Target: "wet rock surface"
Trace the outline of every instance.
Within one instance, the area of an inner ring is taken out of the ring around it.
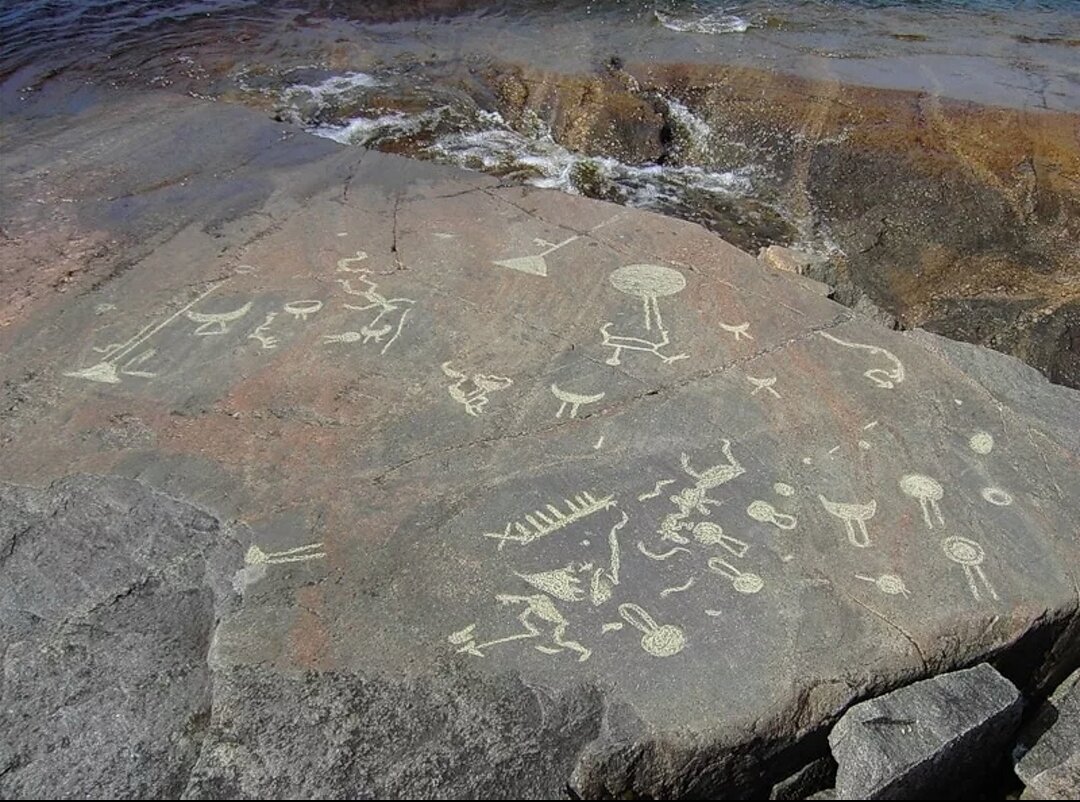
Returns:
[[[996,762],[1001,759],[1020,721],[1022,703],[1018,689],[986,663],[970,669],[943,674],[908,686],[881,697],[854,705],[839,720],[828,738],[837,765],[836,796],[841,799],[969,798],[975,788],[979,788]]]
[[[3,514],[0,596],[4,601],[5,712],[23,729],[4,757],[4,795],[35,796],[50,781],[67,795],[155,793],[168,796],[555,795],[759,796],[823,754],[825,733],[849,705],[934,673],[993,658],[1019,686],[1036,687],[1076,656],[1079,458],[1071,392],[1007,372],[998,386],[928,335],[890,332],[690,223],[557,193],[501,186],[492,178],[318,141],[252,112],[229,111],[246,139],[197,136],[190,194],[157,188],[161,166],[184,155],[190,132],[217,130],[222,107],[155,93],[80,105],[44,95],[6,118],[4,226],[22,225],[14,256],[28,252],[61,212],[73,231],[147,243],[74,260],[69,282],[55,287],[48,272],[5,270],[4,283],[26,291],[0,336]],[[145,763],[115,756],[123,735],[140,744],[143,730],[97,725],[100,707],[63,703],[73,689],[92,700],[120,685],[145,728]],[[123,173],[139,204],[117,198],[112,173],[91,169],[106,149],[127,155]],[[108,737],[64,743],[67,729],[96,726]],[[139,696],[164,675],[177,677],[164,695]],[[63,170],[39,173],[53,152]]]

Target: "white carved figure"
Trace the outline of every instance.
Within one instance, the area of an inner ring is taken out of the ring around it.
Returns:
[[[322,551],[323,543],[317,542],[287,550],[268,553],[263,551],[256,545],[252,545],[246,553],[244,558],[247,565],[292,563],[324,558],[328,555]]]
[[[557,418],[561,418],[568,406],[570,408],[569,417],[576,418],[578,410],[581,405],[595,403],[606,397],[604,392],[592,395],[585,395],[569,392],[562,390],[553,382],[550,387],[552,393],[558,400],[562,402],[556,415]]]
[[[495,645],[519,640],[536,639],[543,635],[542,626],[550,626],[550,636],[553,646],[535,645],[534,648],[542,653],[552,655],[568,650],[577,653],[579,663],[589,659],[592,651],[577,642],[566,638],[569,622],[563,615],[548,596],[541,594],[525,596],[521,595],[501,594],[495,597],[499,605],[525,605],[525,609],[516,617],[524,630],[509,636],[477,644],[474,633],[475,624],[452,634],[448,638],[451,643],[459,647],[456,651],[468,653],[480,657],[485,657],[483,650]]]
[[[777,381],[777,377],[773,376],[765,378],[759,378],[747,376],[748,381],[756,387],[749,395],[754,396],[762,390],[767,390],[774,398],[783,398],[773,387]]]
[[[508,377],[480,374],[467,375],[452,368],[449,361],[442,364],[441,369],[447,377],[456,380],[448,389],[450,396],[456,401],[464,406],[467,414],[475,417],[482,413],[485,406],[489,403],[488,394],[496,391],[505,389],[513,384],[513,380]]]
[[[635,264],[619,268],[612,272],[609,279],[613,287],[625,294],[641,299],[643,311],[643,324],[647,331],[657,330],[659,337],[655,341],[637,337],[611,334],[609,330],[613,324],[608,322],[601,325],[602,346],[614,349],[614,353],[606,360],[607,364],[614,366],[621,364],[621,355],[624,350],[652,353],[666,364],[689,357],[685,354],[665,355],[660,350],[670,344],[669,332],[664,326],[657,298],[676,294],[686,287],[686,281],[682,274],[674,269],[652,264]]]
[[[866,350],[876,355],[882,356],[892,363],[891,369],[876,368],[865,371],[863,375],[877,386],[884,389],[893,389],[905,380],[905,369],[900,360],[888,350],[878,346],[850,342],[824,331],[820,331],[821,336],[842,346],[849,348]]]
[[[726,561],[718,557],[711,557],[707,564],[710,570],[732,580],[732,586],[737,592],[745,594],[756,594],[764,587],[764,583],[760,576],[754,573],[741,571]]]
[[[900,487],[905,494],[919,501],[927,528],[933,529],[934,527],[931,517],[931,511],[941,527],[945,524],[938,502],[942,499],[944,492],[942,486],[935,480],[928,476],[917,474],[909,474],[902,477],[900,481]]]
[[[364,285],[363,289],[354,289],[351,279],[336,279],[347,294],[364,298],[368,303],[362,306],[344,304],[346,309],[362,312],[378,310],[374,318],[358,331],[348,331],[323,337],[323,343],[340,343],[367,342],[384,343],[380,353],[384,354],[399,337],[409,313],[416,302],[412,299],[402,297],[388,299],[377,291],[378,284],[369,280],[367,271],[344,270],[358,274],[356,280]],[[339,270],[343,269],[339,261]],[[341,260],[347,262],[352,260]]]
[[[1000,599],[986,576],[981,566],[985,558],[985,552],[980,544],[973,540],[963,537],[953,536],[945,538],[942,542],[942,549],[948,559],[962,566],[970,590],[976,601],[981,599],[979,588],[980,583],[995,601]]]
[[[1000,488],[991,486],[982,489],[981,494],[982,498],[989,503],[998,506],[1010,506],[1013,502],[1013,498],[1008,492]]]
[[[150,323],[129,339],[123,342],[111,344],[102,348],[92,349],[103,355],[103,359],[90,367],[63,373],[66,376],[113,384],[122,382],[121,375],[128,375],[146,378],[152,377],[157,374],[141,370],[131,370],[141,365],[156,353],[155,349],[130,357],[133,353],[157,334],[189,311],[200,302],[229,280],[224,279],[210,285],[210,287],[180,309],[156,323]]]
[[[721,546],[740,559],[745,555],[750,545],[725,533],[721,526],[712,522],[702,521],[693,526],[692,533],[695,541],[703,545],[716,545]]]
[[[620,616],[629,624],[643,633],[641,640],[641,647],[648,653],[657,657],[669,657],[681,652],[687,642],[681,629],[671,624],[657,625],[648,613],[636,604],[624,603],[619,606]]]
[[[780,529],[786,530],[795,529],[798,520],[793,516],[778,512],[770,503],[760,500],[755,500],[748,506],[747,511],[748,516],[757,521],[771,524]]]
[[[992,450],[994,446],[994,438],[990,433],[983,431],[978,431],[969,438],[969,447],[976,453],[984,455],[989,454]]]
[[[619,575],[621,563],[621,554],[617,534],[629,521],[628,515],[624,511],[621,520],[612,526],[608,534],[609,564],[607,568],[601,567],[596,568],[593,572],[590,588],[591,601],[594,606],[599,606],[611,598],[614,587],[619,585]]]
[[[906,597],[910,595],[901,577],[891,574],[883,574],[876,578],[857,574],[855,578],[874,584],[880,592],[889,595],[902,595]]]
[[[270,350],[276,348],[279,340],[275,337],[266,333],[268,328],[276,318],[278,313],[274,312],[269,312],[266,316],[262,324],[257,327],[248,335],[248,339],[253,339],[258,341],[264,350]]]
[[[653,354],[666,364],[670,364],[676,361],[689,358],[688,354],[665,355],[659,350],[670,344],[669,333],[665,330],[661,330],[659,340],[654,342],[635,337],[610,334],[609,329],[614,324],[607,322],[600,327],[602,338],[602,346],[614,349],[614,353],[605,361],[607,365],[616,366],[621,365],[621,355],[624,350],[648,352]]]
[[[819,495],[819,499],[827,511],[834,516],[844,521],[849,541],[852,545],[861,548],[867,548],[870,544],[866,521],[870,520],[876,514],[876,499],[864,504],[856,503],[842,503],[831,501],[822,495]]]
[[[524,523],[517,521],[508,522],[503,532],[492,532],[484,533],[484,537],[498,539],[500,551],[507,542],[514,542],[525,545],[535,540],[545,537],[593,514],[614,507],[617,503],[613,495],[604,496],[598,499],[588,492],[584,492],[563,501],[568,513],[564,513],[560,508],[552,504],[547,504],[545,510],[536,510],[524,516]]]
[[[695,480],[694,484],[686,487],[675,495],[670,496],[670,501],[676,506],[677,511],[669,514],[662,519],[658,532],[662,539],[684,544],[690,542],[680,531],[693,528],[687,520],[695,512],[703,516],[709,515],[708,507],[720,504],[707,496],[708,491],[728,482],[744,473],[746,469],[732,456],[730,440],[724,439],[720,449],[729,462],[715,465],[700,473],[690,467],[688,454],[681,454],[681,462],[684,472]]]
[[[228,325],[245,316],[252,306],[250,301],[236,309],[221,313],[207,313],[188,310],[184,312],[185,316],[193,322],[200,323],[193,333],[198,336],[213,336],[225,334],[230,330]]]
[[[291,301],[284,304],[283,309],[286,313],[291,315],[296,319],[302,321],[306,321],[309,315],[318,313],[323,307],[323,301],[314,299],[308,299],[304,300]]]
[[[577,240],[579,236],[575,235],[558,243],[552,243],[540,238],[534,239],[534,244],[544,249],[540,254],[494,261],[494,264],[524,273],[545,277],[547,276],[548,267],[544,257],[557,250]]]

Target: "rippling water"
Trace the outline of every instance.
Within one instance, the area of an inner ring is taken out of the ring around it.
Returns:
[[[673,97],[654,97],[676,137],[663,163],[628,163],[603,154],[588,157],[559,142],[543,119],[504,120],[476,75],[490,65],[520,65],[563,73],[594,73],[604,65],[619,61],[748,65],[836,81],[921,90],[994,104],[1080,109],[1080,0],[823,0],[715,2],[598,2],[439,0],[392,2],[385,0],[29,0],[0,9],[0,79],[27,88],[59,75],[136,88],[157,88],[249,104],[335,140],[459,165],[571,192],[582,192],[698,220],[735,239],[745,222],[759,233],[739,243],[749,248],[798,223],[778,199],[779,188],[761,154],[730,140]]]

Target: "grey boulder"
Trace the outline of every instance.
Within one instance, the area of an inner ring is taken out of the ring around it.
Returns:
[[[1018,690],[988,664],[933,677],[852,707],[841,717],[828,739],[837,764],[836,799],[904,799],[963,796],[970,791],[972,782],[1004,751],[1019,723],[1022,704]]]

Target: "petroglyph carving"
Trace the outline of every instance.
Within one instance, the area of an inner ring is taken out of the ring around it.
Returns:
[[[764,587],[764,583],[760,576],[754,573],[741,571],[726,561],[718,557],[711,557],[707,563],[710,570],[732,580],[732,586],[737,592],[745,594],[756,594]]]
[[[309,315],[318,313],[323,307],[323,301],[319,300],[310,299],[306,300],[291,301],[284,304],[283,310],[298,320],[302,321],[306,321]]]
[[[545,249],[540,254],[528,256],[511,258],[503,260],[495,260],[494,264],[524,273],[546,277],[548,269],[545,256],[577,240],[579,236],[575,235],[559,243],[552,243],[540,238],[534,239],[534,244]]]
[[[584,596],[585,591],[581,588],[581,581],[577,574],[584,570],[589,570],[592,566],[587,564],[570,564],[562,568],[546,571],[526,574],[515,572],[515,575],[537,589],[563,601],[572,602],[581,600]]]
[[[660,337],[654,341],[636,337],[611,334],[609,330],[613,324],[608,322],[601,325],[602,346],[614,349],[612,356],[607,359],[606,363],[613,366],[620,365],[623,350],[650,352],[666,364],[682,359],[688,358],[688,354],[664,355],[660,350],[670,344],[669,334],[663,323],[657,298],[676,294],[686,287],[686,281],[682,274],[670,268],[648,264],[634,264],[617,269],[609,275],[611,285],[621,292],[642,299],[645,330],[651,331],[655,327]]]
[[[619,574],[621,561],[620,550],[617,534],[628,522],[629,518],[624,511],[621,520],[612,526],[608,533],[609,564],[606,570],[602,567],[595,569],[592,576],[590,593],[593,606],[599,606],[611,598],[614,587],[619,585]]]
[[[670,595],[677,593],[683,592],[691,588],[695,584],[696,578],[692,577],[681,585],[670,587],[663,590],[659,594],[661,598],[665,598]]]
[[[507,542],[514,542],[525,545],[535,540],[545,537],[595,513],[617,506],[613,494],[598,499],[588,492],[584,492],[575,496],[573,500],[564,499],[564,505],[570,513],[565,513],[553,504],[547,504],[545,511],[537,510],[524,516],[525,523],[518,521],[510,521],[502,533],[484,533],[485,537],[498,539],[500,551]]]
[[[270,564],[278,564],[307,561],[327,557],[326,553],[322,551],[323,543],[317,542],[287,550],[269,553],[265,552],[256,545],[252,545],[245,554],[245,564],[249,565]]]
[[[539,594],[530,596],[502,594],[495,597],[499,605],[523,604],[526,608],[516,617],[524,631],[508,636],[481,643],[475,642],[475,623],[450,635],[448,640],[458,647],[456,651],[484,657],[484,650],[496,645],[515,641],[539,638],[544,634],[540,626],[551,625],[550,637],[553,646],[535,645],[535,649],[545,654],[553,655],[568,650],[578,653],[578,661],[583,662],[591,656],[591,651],[575,641],[565,638],[569,623],[547,595]],[[541,625],[533,624],[533,619],[537,619]]]
[[[368,258],[368,254],[363,251],[357,251],[355,256],[341,259],[337,261],[336,272],[368,274],[368,268],[355,268],[350,265],[364,261]]]
[[[718,545],[726,549],[738,558],[742,558],[749,549],[749,544],[736,538],[725,534],[721,526],[711,522],[699,522],[692,529],[693,536],[696,541],[704,545]]]
[[[440,367],[447,377],[456,380],[448,389],[450,396],[456,401],[464,406],[466,413],[472,416],[478,416],[489,402],[488,393],[505,389],[513,384],[513,380],[508,377],[480,374],[467,375],[451,368],[450,362],[446,362]],[[471,389],[465,390],[466,385],[471,385]]]
[[[785,483],[775,483],[773,487],[775,493],[784,497],[792,497],[795,493],[795,489],[791,486]]]
[[[728,482],[742,474],[745,470],[732,455],[730,440],[722,440],[721,451],[729,462],[715,465],[705,471],[699,473],[690,466],[688,454],[681,454],[681,464],[686,474],[696,480],[694,484],[685,488],[677,494],[670,497],[670,501],[677,507],[677,512],[669,513],[661,522],[658,532],[662,539],[684,544],[690,541],[681,534],[681,530],[693,528],[687,520],[695,511],[703,516],[708,515],[708,506],[716,506],[720,503],[707,497],[708,491]]]
[[[992,450],[994,446],[994,438],[990,433],[983,431],[979,431],[972,435],[969,441],[969,447],[976,453],[984,455],[989,454]]]
[[[798,520],[793,516],[778,512],[772,505],[765,501],[755,500],[748,506],[747,511],[748,516],[757,521],[771,524],[780,529],[786,530],[795,529]]]
[[[937,481],[928,476],[916,474],[909,474],[902,477],[899,483],[900,487],[905,494],[919,501],[926,525],[930,529],[934,528],[931,518],[931,510],[939,524],[944,526],[944,521],[938,502],[943,498],[943,488]]]
[[[749,395],[754,396],[762,390],[767,390],[774,398],[783,398],[773,387],[777,381],[777,377],[773,376],[765,378],[759,378],[747,376],[748,381],[756,387]]]
[[[970,590],[976,601],[981,599],[978,580],[995,601],[1000,599],[983,571],[981,565],[985,558],[985,552],[980,544],[967,538],[953,536],[945,538],[942,542],[942,549],[948,559],[962,566]]]
[[[865,548],[870,545],[866,522],[876,514],[876,499],[864,504],[856,503],[840,503],[832,501],[819,494],[819,499],[827,511],[834,516],[844,521],[849,541],[854,547]]]
[[[364,298],[368,303],[362,306],[344,304],[346,309],[363,312],[378,309],[377,314],[370,322],[361,327],[360,331],[348,331],[323,337],[323,343],[351,343],[359,341],[366,345],[370,340],[381,344],[387,336],[392,334],[379,352],[383,355],[399,337],[404,326],[409,313],[416,302],[412,299],[402,297],[389,299],[377,291],[378,284],[367,279],[367,270],[343,270],[357,274],[356,280],[364,284],[364,289],[354,289],[351,279],[336,279],[347,294]],[[342,271],[342,262],[357,261],[357,259],[339,261],[338,271]]]
[[[245,316],[253,305],[250,301],[236,309],[221,313],[205,313],[188,310],[184,312],[185,316],[193,322],[200,323],[193,333],[197,336],[215,336],[225,334],[230,330],[229,325]]]
[[[876,578],[857,574],[854,576],[858,579],[874,584],[880,592],[890,595],[902,595],[906,597],[910,595],[901,577],[891,574],[883,574]]]
[[[720,328],[733,335],[736,342],[742,339],[754,340],[753,336],[749,334],[749,321],[738,325],[731,325],[723,323],[719,323]]]
[[[1013,497],[1006,491],[997,487],[986,487],[981,490],[981,496],[987,502],[996,506],[1010,506],[1013,502]]]
[[[693,554],[690,550],[681,546],[673,547],[665,552],[655,553],[649,550],[642,541],[638,541],[637,546],[639,552],[650,559],[656,561],[664,561],[680,553]]]
[[[95,349],[99,353],[103,354],[103,360],[87,368],[64,373],[64,375],[104,383],[116,384],[122,381],[121,376],[128,368],[140,365],[148,358],[140,355],[130,359],[129,356],[157,334],[171,324],[229,280],[225,279],[213,284],[206,290],[174,313],[155,323],[150,323],[126,341]],[[127,372],[127,375],[150,377],[156,375],[143,371]],[[153,349],[149,352],[153,355]]]
[[[824,331],[820,331],[821,336],[844,347],[866,350],[875,355],[883,356],[893,364],[891,369],[876,368],[865,371],[863,375],[877,386],[884,389],[893,389],[905,380],[905,370],[903,365],[897,357],[889,351],[881,347],[867,344],[861,344],[848,341]]]
[[[576,418],[577,412],[579,408],[582,404],[590,404],[602,400],[605,396],[604,392],[592,395],[584,395],[563,391],[553,382],[550,387],[551,391],[556,398],[562,402],[556,415],[557,418],[561,418],[568,406],[570,407],[569,418]]]
[[[621,365],[621,355],[624,350],[649,352],[653,354],[667,365],[679,360],[689,358],[688,354],[665,355],[659,351],[671,343],[667,330],[660,330],[660,339],[655,342],[635,337],[610,334],[608,330],[614,324],[607,322],[600,327],[602,338],[602,346],[614,349],[614,353],[605,361],[607,365],[616,366]]]
[[[651,330],[654,323],[657,329],[663,332],[664,328],[658,304],[658,298],[675,294],[683,290],[686,285],[685,277],[676,270],[658,265],[644,264],[635,264],[620,268],[612,272],[609,277],[610,283],[620,292],[640,298],[642,302],[645,328]]]
[[[669,479],[657,481],[652,491],[640,494],[637,498],[640,501],[644,501],[650,499],[660,497],[662,488],[670,484],[675,483],[675,480]]]
[[[278,344],[278,340],[276,337],[266,334],[266,331],[275,319],[278,313],[274,312],[269,312],[261,325],[257,327],[248,335],[248,339],[254,339],[258,341],[264,350],[268,350],[276,348]]]
[[[681,629],[673,625],[667,624],[658,626],[648,613],[636,604],[624,603],[619,606],[620,616],[629,624],[643,633],[641,640],[641,647],[648,653],[657,657],[670,657],[680,652],[685,646],[685,637]]]

